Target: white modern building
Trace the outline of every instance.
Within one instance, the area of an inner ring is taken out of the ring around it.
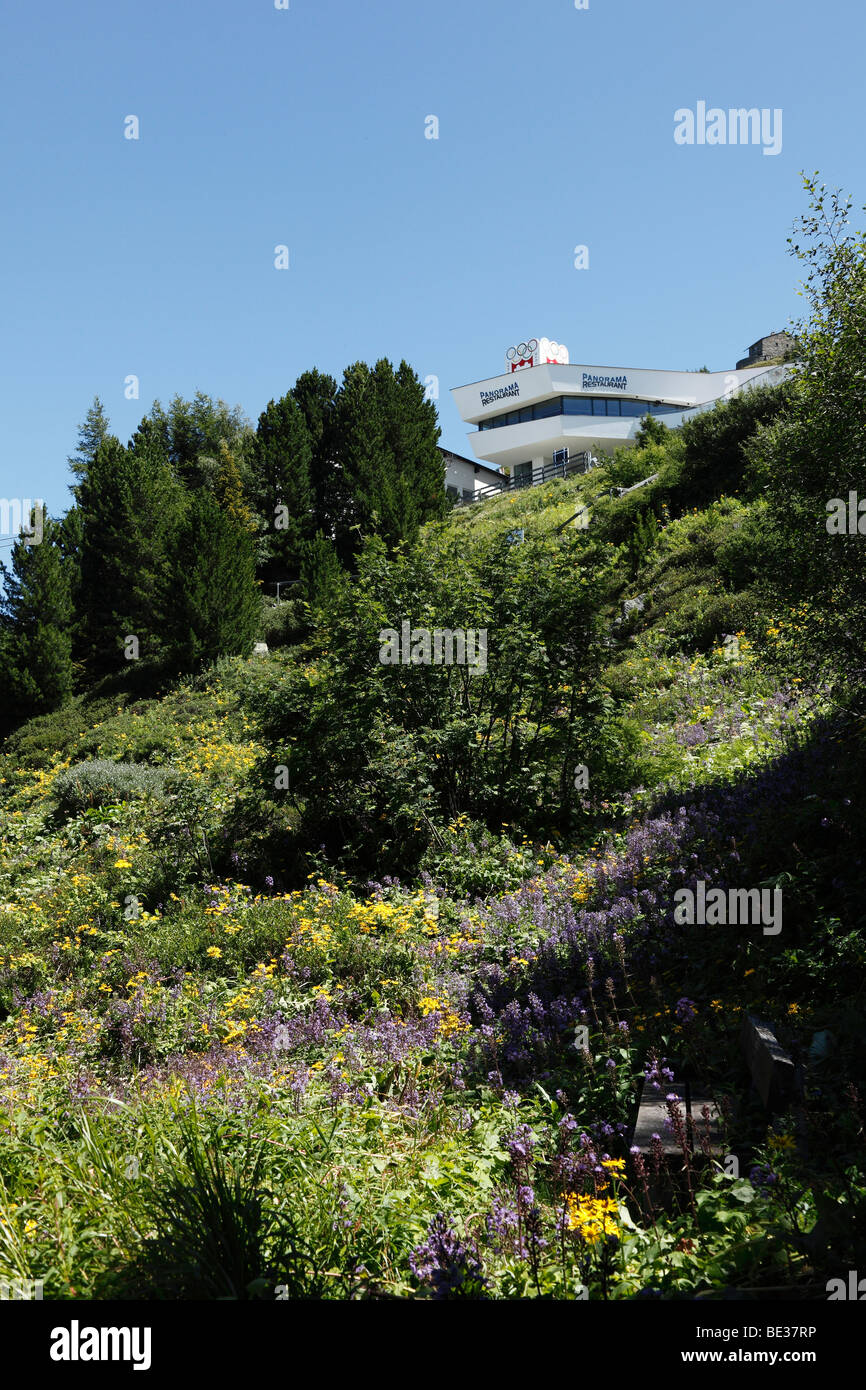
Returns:
[[[499,470],[477,460],[470,459],[439,446],[445,467],[445,485],[447,494],[455,500],[471,501],[476,491],[491,485],[501,485],[502,475]]]
[[[462,419],[473,427],[467,436],[474,456],[489,467],[508,472],[515,483],[531,484],[568,467],[568,460],[576,455],[606,453],[633,443],[644,415],[658,416],[672,429],[716,403],[754,385],[775,385],[795,368],[790,364],[719,372],[677,371],[570,363],[567,348],[545,338],[529,340],[507,350],[503,374],[451,390]]]

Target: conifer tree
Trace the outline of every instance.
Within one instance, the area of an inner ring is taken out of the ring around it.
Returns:
[[[217,502],[221,509],[234,520],[239,527],[252,533],[255,529],[252,513],[245,499],[241,472],[234,455],[224,439],[219,446],[218,470],[215,483],[214,494]]]
[[[266,524],[268,538],[267,555],[272,571],[297,573],[301,542],[313,533],[313,491],[310,479],[311,446],[304,414],[290,392],[275,403],[272,399],[258,421],[253,466],[254,480],[253,485],[256,508]]]
[[[0,564],[5,588],[0,603],[0,692],[4,723],[10,724],[59,707],[72,693],[74,681],[72,654],[72,566],[62,553],[62,525],[45,517],[39,544],[29,544],[20,537],[13,546],[10,570]]]
[[[337,401],[335,432],[338,443],[338,456],[344,469],[351,498],[351,515],[336,536],[341,552],[358,547],[361,533],[381,535],[390,548],[414,538],[421,523],[445,515],[444,466],[438,447],[439,432],[434,404],[426,399],[419,379],[404,360],[396,371],[385,358],[372,369],[359,361],[346,370]]]
[[[240,407],[232,407],[199,391],[190,402],[177,394],[166,409],[156,400],[147,418],[159,433],[167,457],[176,478],[189,490],[204,488],[213,491],[218,473],[221,443],[227,444],[239,468],[242,479],[246,483],[248,454],[253,440],[253,432]]]
[[[333,377],[313,369],[298,377],[291,394],[300,407],[306,422],[311,451],[310,478],[313,491],[314,529],[325,535],[333,535],[339,519],[346,514],[347,504],[344,476],[337,457],[337,442],[335,431],[337,384]]]
[[[71,470],[77,479],[81,478],[95,458],[99,446],[110,434],[110,423],[99,396],[95,396],[83,423],[79,427],[79,435],[76,453],[67,458]],[[77,491],[76,485],[72,485],[73,494]]]
[[[326,606],[338,587],[344,572],[338,560],[333,542],[318,532],[312,539],[302,542],[300,556],[301,593],[305,601],[313,608]]]
[[[93,674],[116,668],[123,659],[126,639],[136,637],[138,658],[158,663],[162,654],[158,615],[159,597],[167,560],[167,548],[183,507],[183,493],[172,475],[157,431],[143,428],[134,437],[128,450],[113,436],[102,442],[79,487],[79,508],[81,516],[81,565],[78,598],[80,653]]]
[[[261,603],[256,583],[253,538],[205,491],[193,495],[172,543],[170,568],[164,585],[162,610],[169,664],[178,671],[191,671],[224,655],[249,655],[261,616]]]

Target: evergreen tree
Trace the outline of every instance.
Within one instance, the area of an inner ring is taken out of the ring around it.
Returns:
[[[72,692],[75,677],[72,656],[72,590],[70,562],[64,558],[61,525],[45,517],[41,543],[29,544],[20,537],[12,548],[11,571],[0,564],[5,589],[0,604],[0,693],[4,724],[10,724],[59,707]]]
[[[663,421],[648,413],[642,418],[635,435],[635,444],[637,448],[642,449],[653,443],[663,444],[667,441],[669,433],[668,428]]]
[[[363,534],[384,534],[383,512],[391,510],[392,481],[390,475],[390,462],[385,446],[384,422],[372,372],[367,363],[357,362],[345,369],[336,405],[336,434],[339,442],[338,453],[346,490],[346,504],[342,514],[335,519],[335,542],[341,559],[345,560],[360,550]]]
[[[110,423],[99,396],[95,396],[83,423],[79,427],[77,453],[68,457],[69,466],[76,478],[81,478],[95,458],[99,446],[110,434]],[[78,490],[73,486],[73,494]]]
[[[172,544],[170,570],[163,591],[164,627],[170,665],[179,671],[191,671],[224,655],[248,655],[256,636],[262,608],[255,579],[255,564],[252,537],[205,492],[193,496]]]
[[[414,538],[421,523],[445,514],[444,466],[438,447],[439,431],[434,404],[426,399],[419,379],[404,360],[397,371],[383,358],[372,370],[360,361],[346,370],[338,398],[335,429],[340,462],[344,469],[351,498],[351,510],[336,533],[339,552],[358,549],[360,533],[381,535],[390,548]]]
[[[305,419],[310,443],[310,478],[313,491],[314,528],[326,535],[333,535],[337,524],[347,511],[345,479],[337,457],[337,441],[335,432],[337,384],[333,377],[313,369],[300,375],[290,393],[300,407]]]
[[[167,410],[156,400],[148,418],[160,435],[165,453],[177,479],[190,491],[205,488],[213,492],[219,471],[221,445],[225,443],[236,460],[245,487],[253,435],[249,422],[240,407],[230,407],[223,401],[214,399],[199,391],[190,402],[176,394]]]
[[[326,607],[338,588],[344,572],[338,560],[333,542],[318,532],[312,539],[304,541],[301,546],[300,561],[301,592],[304,599],[312,608]]]
[[[214,493],[217,503],[224,512],[231,517],[240,528],[252,534],[256,530],[251,511],[246,502],[241,474],[236,460],[227,443],[223,439],[219,447],[219,467],[215,483]]]
[[[290,392],[275,403],[272,399],[258,421],[253,468],[254,479],[253,486],[257,509],[267,528],[267,557],[271,572],[297,572],[301,542],[313,533],[313,491],[310,479],[311,446],[304,414]]]
[[[632,577],[636,577],[641,565],[658,543],[658,524],[652,511],[647,510],[639,513],[635,519],[632,531],[629,537],[627,547],[631,573]]]
[[[78,600],[80,651],[93,673],[118,667],[126,638],[137,637],[139,658],[159,662],[161,653],[158,618],[159,598],[171,535],[183,506],[183,494],[171,472],[157,431],[146,429],[138,432],[127,450],[112,436],[102,443],[79,488],[81,572]]]

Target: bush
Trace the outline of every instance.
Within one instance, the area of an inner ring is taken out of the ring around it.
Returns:
[[[292,645],[300,641],[306,635],[309,625],[305,620],[300,604],[293,598],[264,606],[259,628],[260,638],[272,649]]]
[[[86,701],[79,697],[67,706],[53,712],[35,717],[23,724],[6,738],[3,745],[3,752],[12,764],[31,767],[48,768],[55,762],[58,756],[78,748],[82,739],[101,721],[111,718],[118,706],[118,698]]]
[[[790,399],[790,386],[786,383],[778,386],[754,388],[735,396],[686,422],[681,430],[684,452],[681,479],[686,504],[700,505],[725,493],[747,496],[754,492],[756,484],[754,473],[747,465],[743,447],[759,428],[777,419]]]
[[[59,809],[67,814],[77,814],[90,808],[110,805],[146,796],[161,797],[165,794],[166,785],[175,775],[168,769],[127,762],[118,762],[108,759],[97,759],[80,763],[61,772],[54,781],[53,790]]]

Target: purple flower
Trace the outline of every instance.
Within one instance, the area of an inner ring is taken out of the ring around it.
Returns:
[[[769,1193],[779,1180],[777,1174],[767,1165],[759,1164],[752,1168],[749,1175],[749,1180],[753,1187],[765,1193]]]
[[[694,1001],[682,996],[677,1002],[675,1009],[676,1016],[679,1022],[683,1024],[689,1023],[697,1016],[697,1007]]]
[[[477,1254],[464,1245],[458,1236],[451,1220],[441,1211],[430,1222],[426,1240],[414,1250],[409,1259],[412,1272],[433,1299],[473,1298],[480,1299],[487,1297],[487,1286]]]

